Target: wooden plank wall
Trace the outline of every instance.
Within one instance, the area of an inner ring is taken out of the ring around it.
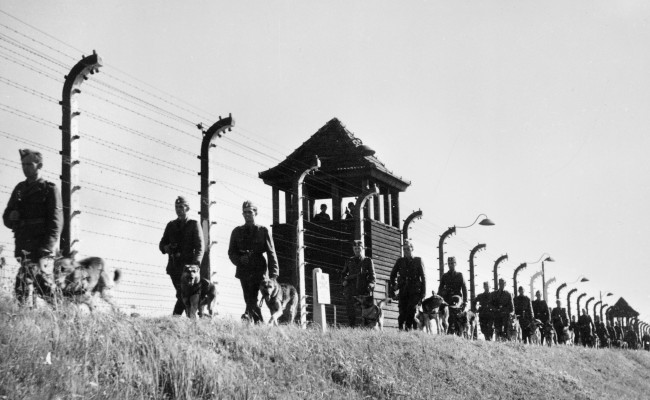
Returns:
[[[311,321],[313,308],[312,275],[314,268],[319,268],[325,273],[329,274],[331,304],[326,306],[326,316],[328,324],[334,324],[334,307],[336,307],[336,325],[348,325],[345,300],[341,280],[341,272],[347,259],[353,255],[352,244],[354,220],[342,220],[340,221],[328,221],[315,223],[305,222],[305,272],[308,320]],[[386,297],[388,280],[396,259],[401,256],[401,233],[398,229],[378,221],[370,220],[365,223],[365,241],[367,249],[366,254],[373,259],[377,278],[375,290],[375,299],[380,300]],[[278,224],[273,226],[273,236],[280,267],[280,282],[295,284],[295,248],[293,242],[293,225]],[[397,303],[384,306],[386,328],[397,328]]]
[[[385,298],[388,291],[387,287],[391,272],[397,258],[401,257],[401,234],[400,230],[396,228],[377,221],[371,220],[366,225],[366,246],[370,248],[370,256],[373,260],[376,273],[375,299],[380,300]],[[385,318],[384,325],[385,328],[397,328],[398,307],[396,302],[384,306],[384,314]]]

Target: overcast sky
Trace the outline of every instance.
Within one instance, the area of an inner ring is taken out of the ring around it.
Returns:
[[[115,258],[165,265],[165,259],[156,248],[166,221],[174,218],[173,201],[178,193],[190,196],[197,211],[198,161],[182,149],[198,154],[200,133],[192,124],[209,124],[232,112],[237,127],[217,144],[231,150],[215,153],[226,167],[219,171],[220,222],[216,251],[223,252],[232,227],[241,222],[238,206],[245,196],[264,204],[260,221],[270,223],[271,191],[255,179],[257,173],[275,165],[334,116],[373,149],[387,167],[413,183],[402,196],[402,218],[420,208],[425,217],[411,224],[419,255],[424,258],[432,288],[437,289],[437,237],[449,227],[469,225],[483,212],[497,224],[490,228],[474,225],[447,240],[446,252],[461,260],[464,274],[470,249],[478,243],[487,243],[487,250],[476,255],[477,282],[491,279],[493,262],[502,254],[510,255],[501,275],[510,279],[517,264],[536,261],[547,252],[557,261],[546,265],[546,278],[556,277],[552,298],[558,283],[576,281],[582,274],[591,280],[577,287],[589,297],[612,291],[611,304],[622,295],[646,322],[650,319],[649,269],[646,253],[650,238],[650,165],[648,161],[650,114],[650,4],[642,1],[532,1],[292,2],[212,2],[103,1],[35,2],[0,0],[0,69],[1,151],[0,202],[6,204],[10,190],[22,178],[16,149],[34,146],[20,137],[60,149],[60,107],[47,96],[60,100],[63,75],[84,55],[95,49],[105,62],[100,73],[85,82],[79,106],[88,112],[80,122],[81,131],[95,132],[95,140],[82,141],[82,157],[123,168],[122,178],[95,164],[83,169],[82,178],[114,189],[111,197],[83,191],[83,200],[99,214],[147,215],[142,227],[86,213],[82,225],[91,232],[82,242],[84,251],[98,255],[109,248]],[[98,136],[160,159],[192,167],[191,175],[169,170],[99,145]],[[173,144],[164,147],[112,125],[102,124],[94,114]],[[124,169],[175,184],[163,190],[124,175]],[[51,180],[60,173],[60,157],[53,151],[46,154]],[[139,204],[116,197],[114,188],[148,197]],[[128,101],[130,94],[153,105],[135,114]],[[534,264],[519,275],[525,284],[542,264]],[[222,257],[216,270],[231,276],[233,267]],[[154,112],[158,107],[174,113],[169,122]],[[139,239],[141,243],[96,234],[112,230],[113,235]],[[17,109],[47,121],[52,126],[21,116]],[[13,242],[6,228],[0,234],[3,243]]]

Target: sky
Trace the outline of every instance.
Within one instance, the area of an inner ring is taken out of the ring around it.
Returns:
[[[231,229],[242,222],[239,205],[245,197],[261,203],[259,221],[271,223],[271,190],[256,178],[258,172],[275,166],[334,116],[371,148],[390,170],[413,183],[401,196],[402,218],[421,208],[424,217],[411,225],[417,253],[425,261],[430,289],[437,289],[437,238],[450,226],[468,226],[483,212],[497,224],[491,227],[474,225],[447,239],[445,253],[456,256],[466,277],[469,250],[481,242],[488,246],[475,257],[478,292],[483,281],[491,279],[493,262],[504,253],[510,257],[499,269],[510,283],[513,270],[524,261],[530,264],[518,277],[526,285],[542,263],[532,264],[547,252],[556,261],[544,264],[551,294],[563,281],[590,297],[612,292],[603,300],[611,305],[621,296],[648,321],[650,317],[649,270],[645,254],[650,236],[650,165],[648,161],[650,114],[650,5],[641,1],[548,1],[376,2],[342,1],[213,2],[95,1],[35,2],[0,0],[0,203],[6,204],[12,187],[22,178],[16,149],[46,145],[46,178],[55,179],[60,173],[60,105],[63,77],[82,56],[96,50],[105,64],[82,85],[80,122],[82,169],[82,252],[107,258],[130,274],[121,293],[126,303],[147,303],[151,313],[169,307],[169,283],[164,274],[165,257],[156,250],[166,222],[174,218],[173,201],[179,193],[189,197],[198,210],[200,131],[194,126],[201,121],[206,127],[232,112],[236,123],[212,152],[218,177],[212,193],[216,196],[213,262],[226,310],[239,308],[240,289],[225,253]],[[0,243],[11,248],[11,231],[2,229]],[[576,284],[582,275],[590,281]]]

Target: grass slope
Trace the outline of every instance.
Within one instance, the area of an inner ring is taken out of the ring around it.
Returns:
[[[427,336],[420,332],[403,333],[342,329],[322,333],[312,329],[302,330],[292,327],[247,326],[231,320],[191,321],[185,318],[142,319],[110,314],[89,315],[70,309],[65,312],[54,312],[44,309],[29,311],[18,309],[6,294],[0,297],[0,399],[349,399],[650,399],[650,353],[642,351],[598,350],[579,348],[546,348],[509,343],[470,341],[448,336]]]

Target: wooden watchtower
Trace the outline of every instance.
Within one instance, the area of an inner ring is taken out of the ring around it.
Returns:
[[[385,299],[387,282],[396,259],[401,255],[401,243],[399,193],[404,191],[411,183],[386,168],[370,148],[344,127],[338,119],[333,118],[278,165],[258,174],[264,183],[272,187],[273,209],[273,237],[280,265],[280,281],[297,284],[297,229],[297,218],[303,218],[304,233],[305,269],[308,320],[312,320],[312,272],[315,267],[330,275],[331,304],[336,306],[336,324],[347,325],[345,300],[341,283],[341,272],[347,258],[353,255],[352,246],[355,230],[362,224],[363,239],[366,247],[366,255],[373,258],[377,277],[375,299]],[[348,203],[353,202],[372,186],[377,186],[379,194],[369,198],[361,211],[362,221],[354,218],[346,219],[343,213]],[[295,194],[296,183],[303,172],[309,168],[316,155],[321,161],[321,167],[312,174],[305,176],[301,200]],[[385,327],[397,327],[397,305],[391,305],[385,308]],[[328,205],[329,221],[314,220],[316,202]],[[329,305],[326,309],[328,323],[334,323],[333,307]],[[302,215],[298,216],[298,201],[302,201]]]

